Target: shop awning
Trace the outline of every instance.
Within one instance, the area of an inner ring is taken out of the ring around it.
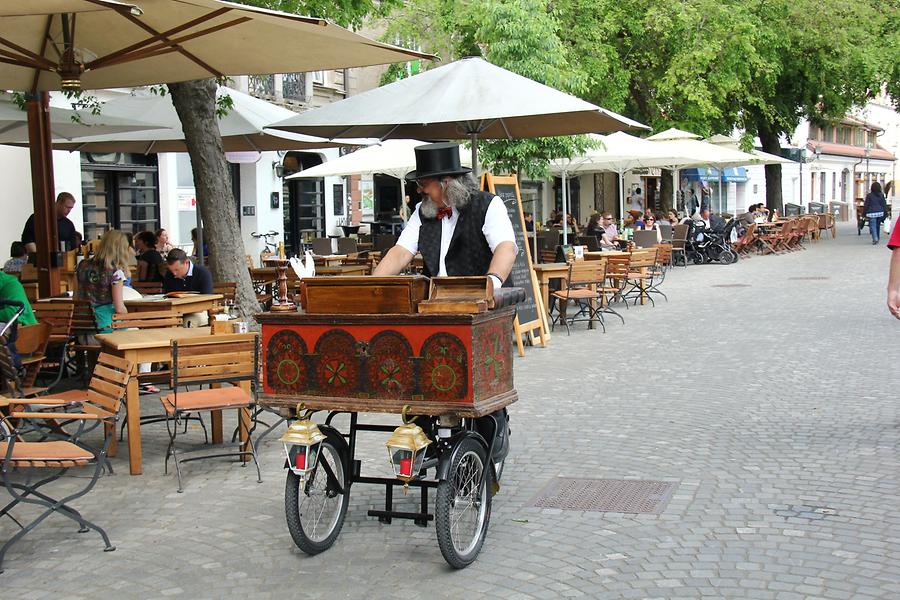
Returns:
[[[715,182],[719,181],[719,170],[714,168],[688,168],[681,170],[681,177],[685,178],[689,181],[696,181]],[[725,168],[722,172],[722,181],[726,183],[741,183],[749,181],[745,167],[736,167],[734,168]]]

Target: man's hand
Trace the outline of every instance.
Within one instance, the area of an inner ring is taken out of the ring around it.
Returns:
[[[398,245],[395,245],[387,251],[373,271],[373,276],[393,276],[398,274],[409,265],[413,258],[413,254],[403,247]]]
[[[900,246],[892,251],[892,254],[889,273],[887,305],[890,313],[900,320]]]

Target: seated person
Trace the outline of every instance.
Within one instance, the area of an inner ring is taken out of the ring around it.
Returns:
[[[595,237],[599,240],[605,232],[605,230],[602,224],[603,218],[599,213],[595,213],[590,217],[584,233],[585,236]]]
[[[525,230],[528,232],[534,232],[535,225],[533,215],[531,212],[524,212],[523,215],[525,223]]]
[[[561,212],[555,209],[551,211],[551,212],[547,223],[548,227],[561,227],[562,223],[562,219]]]
[[[576,234],[580,234],[580,228],[577,222],[572,215],[567,213],[566,216],[566,221],[568,230]]]
[[[160,268],[164,261],[162,256],[156,248],[157,238],[153,232],[149,231],[141,231],[134,238],[134,245],[137,252],[137,272],[136,279],[140,282],[159,282],[163,279]]]
[[[17,368],[21,366],[20,358],[15,346],[18,325],[26,326],[36,324],[37,320],[21,283],[16,276],[0,271],[0,299],[5,300],[20,302],[24,305],[24,310],[6,336],[7,345],[9,349],[14,363]],[[11,320],[17,311],[19,307],[4,304],[0,309],[0,329]]]
[[[28,256],[24,243],[17,241],[11,243],[10,253],[11,257],[3,266],[3,272],[8,273],[21,273],[23,265],[27,262]]]
[[[170,251],[165,259],[170,271],[163,277],[163,289],[164,293],[183,291],[191,291],[203,294],[213,294],[213,281],[211,273],[205,266],[193,264],[183,250],[177,248]]]
[[[603,231],[600,240],[601,246],[608,248],[618,248],[617,240],[619,239],[619,236],[616,225],[611,214],[606,213],[603,217],[601,224]]]

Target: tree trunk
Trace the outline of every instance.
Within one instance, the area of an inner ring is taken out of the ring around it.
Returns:
[[[782,187],[782,171],[780,163],[771,165],[765,165],[766,189],[766,206],[771,211],[778,209],[779,214],[784,214],[783,206]],[[781,156],[781,150],[779,136],[768,123],[762,123],[758,128],[758,133],[762,146],[762,151]]]
[[[661,173],[659,191],[659,210],[664,214],[671,206],[673,195],[673,170],[663,169],[662,168]]]
[[[209,263],[215,282],[236,282],[235,311],[243,320],[251,321],[260,308],[249,276],[238,218],[235,209],[235,202],[221,136],[217,125],[216,96],[217,83],[212,79],[167,84],[182,125],[192,167],[197,201],[202,217],[205,238],[209,247]]]

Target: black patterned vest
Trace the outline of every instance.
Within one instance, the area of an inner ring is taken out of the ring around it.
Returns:
[[[459,211],[459,215],[445,259],[445,265],[448,276],[467,276],[486,275],[493,255],[482,231],[487,210],[494,195],[486,192],[478,192],[472,198],[467,206]],[[423,257],[425,276],[436,276],[439,272],[442,228],[440,220],[435,218],[430,219],[421,217],[421,226],[419,232],[418,248]]]

